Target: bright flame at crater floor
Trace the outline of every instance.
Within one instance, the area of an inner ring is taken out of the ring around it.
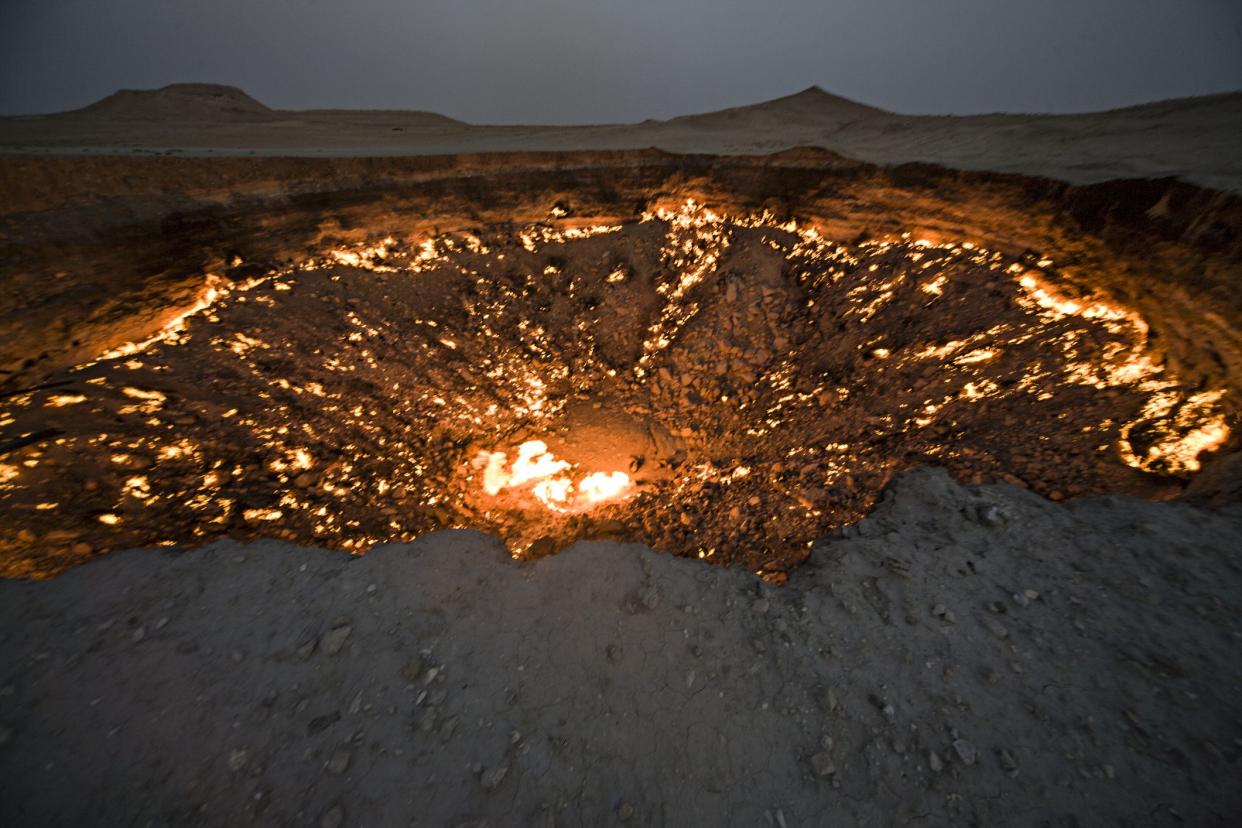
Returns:
[[[520,445],[512,464],[508,464],[508,456],[504,451],[480,452],[473,465],[482,470],[484,493],[493,497],[507,491],[511,494],[518,494],[524,489],[529,491],[544,508],[559,512],[568,512],[585,510],[603,502],[622,498],[630,487],[629,475],[620,471],[591,473],[576,479],[569,473],[572,468],[570,463],[555,458],[548,450],[547,444],[541,440],[529,440]]]

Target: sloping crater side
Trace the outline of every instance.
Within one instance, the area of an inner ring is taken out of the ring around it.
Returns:
[[[1008,481],[1056,499],[1108,492],[1230,501],[1241,348],[1239,333],[1240,199],[1172,181],[1120,181],[1081,188],[1046,180],[909,165],[884,170],[812,149],[755,159],[625,152],[356,159],[3,158],[0,170],[8,197],[0,274],[11,287],[0,310],[0,361],[6,398],[0,410],[0,504],[7,575],[46,575],[112,548],[270,535],[357,551],[456,525],[500,533],[518,555],[541,556],[579,537],[621,537],[783,578],[814,542],[864,516],[895,473],[930,461],[971,482]]]
[[[763,158],[677,155],[654,151],[516,153],[418,158],[256,159],[232,158],[0,157],[4,233],[0,240],[0,273],[10,287],[0,303],[0,368],[6,388],[29,384],[160,326],[154,316],[182,302],[209,271],[235,278],[316,255],[332,245],[368,242],[391,235],[414,239],[433,230],[548,221],[550,204],[572,203],[575,217],[602,221],[635,219],[652,203],[689,198],[738,213],[764,209],[811,224],[829,239],[900,237],[969,240],[1008,254],[1043,251],[1075,271],[1088,289],[1106,291],[1144,315],[1175,364],[1188,374],[1225,381],[1236,391],[1240,356],[1237,326],[1242,300],[1235,288],[1242,270],[1242,198],[1171,180],[1118,181],[1085,186],[1023,176],[957,171],[918,163],[883,169],[815,149],[799,149]],[[228,265],[236,257],[247,263],[239,272]]]

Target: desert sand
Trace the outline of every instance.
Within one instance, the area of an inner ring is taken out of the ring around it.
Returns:
[[[1002,114],[962,117],[897,115],[812,88],[772,101],[715,112],[636,124],[561,127],[472,125],[426,112],[329,110],[287,111],[269,109],[236,87],[181,84],[150,91],[122,91],[82,110],[52,115],[0,118],[0,152],[296,156],[320,157],[433,155],[486,152],[660,149],[670,152],[765,155],[798,146],[820,147],[878,165],[921,161],[962,169],[1023,173],[1085,184],[1117,178],[1178,177],[1205,187],[1235,191],[1242,189],[1242,160],[1238,137],[1242,132],[1242,93],[1165,101],[1106,112],[1069,115]]]

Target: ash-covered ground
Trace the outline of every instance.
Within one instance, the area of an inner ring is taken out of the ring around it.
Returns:
[[[5,576],[47,576],[110,549],[266,537],[362,552],[377,543],[411,540],[441,527],[472,528],[501,536],[519,556],[547,555],[577,538],[616,537],[782,579],[817,540],[864,516],[895,473],[924,463],[940,464],[966,483],[1008,482],[1058,500],[1101,492],[1170,497],[1230,433],[1213,388],[1185,388],[1164,366],[1141,317],[1100,297],[1069,293],[1055,263],[1034,252],[1016,260],[972,245],[905,240],[834,242],[793,221],[720,215],[691,202],[616,224],[574,223],[558,205],[546,224],[443,233],[414,244],[342,249],[273,272],[235,261],[230,275],[211,277],[195,306],[178,309],[151,339],[126,345],[0,405],[0,542]]]
[[[537,562],[513,561],[497,541],[472,532],[444,532],[358,557],[275,542],[218,542],[201,551],[121,551],[42,583],[0,581],[0,823],[7,825],[451,825],[455,826],[694,825],[826,826],[901,825],[1226,826],[1238,822],[1242,720],[1239,716],[1242,515],[1236,503],[1218,512],[1116,496],[1055,503],[1014,486],[962,487],[940,470],[900,475],[872,514],[838,540],[825,543],[779,588],[741,572],[613,543],[585,543]]]

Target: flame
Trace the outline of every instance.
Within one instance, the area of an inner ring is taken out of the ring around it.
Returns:
[[[504,488],[517,488],[528,482],[549,478],[570,467],[569,463],[558,460],[548,452],[546,442],[539,440],[530,440],[519,446],[518,455],[508,472],[503,470],[508,456],[503,452],[494,452],[489,454],[485,474],[484,487],[489,495],[496,495]]]
[[[571,476],[563,473],[572,468],[569,462],[555,458],[543,440],[529,440],[519,446],[517,457],[508,466],[508,456],[504,451],[481,452],[475,464],[483,468],[483,489],[490,496],[496,496],[506,489],[520,489],[531,483],[530,492],[542,505],[551,510],[563,512],[579,510],[622,496],[630,486],[629,475],[620,471],[591,473],[575,483]]]
[[[579,495],[589,502],[594,503],[608,500],[618,496],[629,486],[629,477],[625,472],[615,471],[610,473],[598,472],[590,474],[581,481],[578,486]]]
[[[556,477],[541,481],[534,486],[532,491],[539,500],[547,507],[554,510],[564,510],[570,498],[572,489],[572,481],[564,477]]]
[[[209,276],[190,306],[176,313],[162,325],[158,332],[144,340],[125,343],[100,355],[97,359],[102,361],[115,359],[139,353],[159,342],[172,341],[175,345],[179,340],[179,335],[185,331],[190,318],[211,307],[222,295],[223,291],[217,287],[217,277]]]
[[[53,407],[62,407],[70,405],[75,405],[83,402],[87,399],[85,395],[81,394],[60,394],[49,397],[47,401],[47,405]]]
[[[1189,474],[1201,469],[1200,453],[1215,451],[1228,440],[1231,431],[1219,406],[1224,391],[1200,392],[1184,399],[1177,393],[1158,393],[1149,400],[1138,420],[1123,427],[1119,443],[1122,459],[1130,466],[1147,471],[1165,471],[1175,474]],[[1131,439],[1135,426],[1146,426],[1154,432],[1146,450],[1140,455]]]
[[[340,248],[329,251],[329,255],[337,264],[382,272],[394,269],[375,263],[377,259],[382,261],[388,257],[391,247],[396,243],[392,237],[387,237],[376,244],[359,246],[355,249]]]

